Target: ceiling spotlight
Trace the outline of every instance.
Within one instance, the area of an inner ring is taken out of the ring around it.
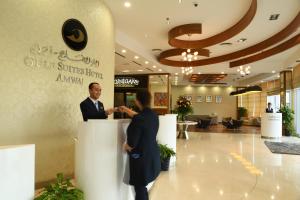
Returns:
[[[170,23],[170,18],[168,16],[166,19],[168,26]]]
[[[280,78],[280,75],[277,75],[278,78]]]
[[[179,0],[179,3],[182,3],[182,0]]]
[[[250,68],[251,70],[251,66],[248,66],[244,68],[244,66],[240,66],[237,70],[237,72],[239,72],[242,78],[243,77],[246,75],[249,75],[251,73]]]
[[[122,72],[126,73],[131,71],[127,70],[123,70]]]
[[[240,42],[244,42],[248,39],[244,38],[240,38],[240,39],[236,41],[240,43]]]
[[[122,51],[122,53],[126,53],[127,52],[124,48]]]
[[[175,75],[178,75],[178,73],[175,73]]]
[[[134,56],[135,59],[139,59],[139,56]]]
[[[153,68],[156,68],[155,64],[154,66],[153,64]]]
[[[224,72],[221,72],[221,74],[224,74]]]
[[[159,69],[157,70],[161,72],[162,70],[163,69]]]
[[[276,73],[275,69],[274,71],[273,69],[272,73]]]
[[[140,69],[136,71],[142,72],[144,70]]]
[[[201,74],[201,72],[198,72],[198,74]]]
[[[149,62],[147,61],[145,61],[145,64],[149,64]]]
[[[127,8],[131,7],[131,3],[128,1],[127,0],[124,4],[125,7]]]

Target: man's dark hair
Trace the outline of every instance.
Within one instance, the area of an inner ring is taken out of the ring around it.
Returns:
[[[147,90],[138,90],[136,95],[136,99],[140,102],[143,107],[149,107],[150,105],[151,99],[151,95],[149,91]]]
[[[94,84],[98,84],[99,86],[99,83],[95,82],[93,82],[89,84],[89,89],[92,89]]]
[[[269,101],[268,105],[272,105]]]

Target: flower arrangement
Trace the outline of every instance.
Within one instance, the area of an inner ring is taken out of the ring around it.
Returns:
[[[185,116],[189,114],[189,113],[193,113],[193,110],[191,102],[185,97],[183,96],[179,96],[176,102],[176,106],[175,111],[178,115],[179,119],[182,121],[184,121]]]

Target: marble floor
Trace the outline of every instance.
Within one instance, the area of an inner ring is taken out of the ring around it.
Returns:
[[[150,200],[270,200],[274,199],[279,200],[300,200],[300,156],[294,155],[288,155],[272,154],[266,146],[258,134],[239,134],[190,132],[190,140],[185,140],[181,139],[177,140],[177,158],[176,165],[171,167],[170,171],[161,173],[150,193]],[[300,142],[299,138],[284,138],[281,140]]]

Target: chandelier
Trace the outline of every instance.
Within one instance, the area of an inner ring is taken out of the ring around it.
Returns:
[[[251,70],[251,66],[248,66],[244,68],[244,66],[240,66],[237,70],[237,72],[239,72],[242,78],[243,77],[246,75],[249,75],[251,73],[250,68]]]
[[[192,54],[191,49],[187,49],[187,51],[182,52],[181,56],[183,57],[183,61],[187,61],[191,62],[192,60],[196,60],[198,59],[197,54],[198,56],[198,52],[196,51],[195,50]]]
[[[182,74],[188,75],[192,73],[193,72],[193,68],[191,67],[181,67],[182,71]]]

